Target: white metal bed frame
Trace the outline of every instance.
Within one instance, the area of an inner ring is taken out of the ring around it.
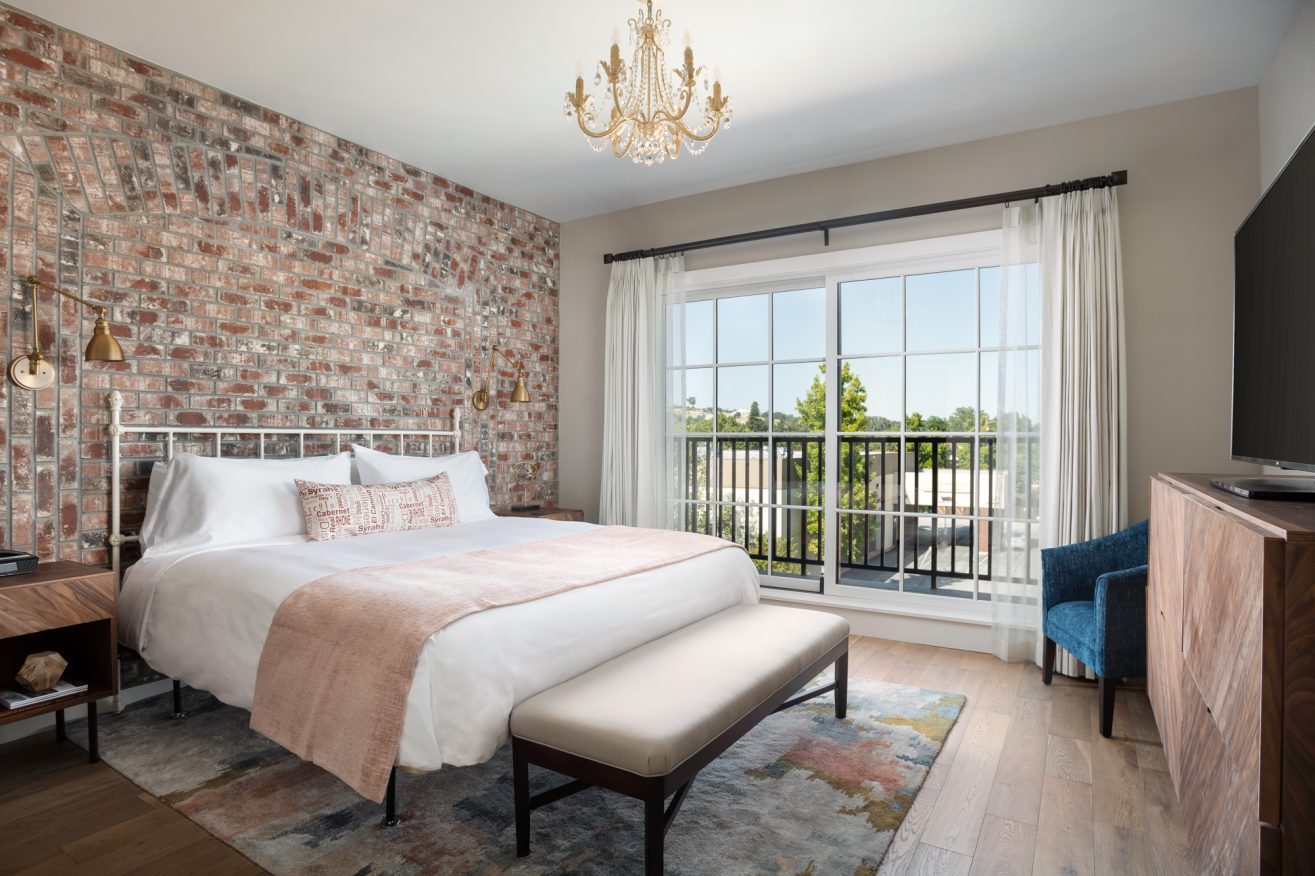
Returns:
[[[449,439],[452,453],[461,452],[461,408],[453,408],[451,428],[447,430],[316,428],[292,428],[157,426],[153,425],[129,426],[122,422],[123,397],[120,391],[112,390],[108,395],[110,451],[110,530],[107,540],[111,554],[111,566],[121,587],[122,582],[121,551],[123,544],[141,541],[138,535],[125,536],[121,530],[121,442],[125,436],[163,437],[165,462],[174,457],[176,436],[212,436],[214,458],[222,457],[224,436],[251,436],[256,439],[257,459],[265,458],[266,436],[297,437],[297,458],[304,458],[307,435],[333,439],[335,453],[342,451],[342,437],[363,438],[371,449],[378,437],[397,438],[403,450],[408,438],[426,440],[429,456],[435,456],[435,439]],[[395,766],[388,782],[381,826],[392,827],[399,822],[396,813]],[[173,711],[175,719],[184,717],[179,680],[173,679]],[[113,700],[116,712],[122,707],[117,694]]]
[[[165,448],[163,459],[167,461],[173,459],[176,436],[212,436],[214,457],[222,457],[224,436],[253,436],[257,442],[257,458],[265,458],[266,436],[297,437],[297,458],[304,458],[307,435],[334,439],[334,453],[341,452],[343,437],[364,439],[372,449],[377,437],[397,438],[404,448],[408,438],[426,440],[430,457],[435,455],[435,439],[449,439],[452,453],[461,452],[461,408],[453,408],[452,427],[446,430],[322,428],[206,427],[145,425],[139,426],[125,425],[122,421],[123,396],[119,390],[112,390],[108,395],[110,450],[110,530],[107,540],[111,555],[111,566],[116,575],[121,577],[121,549],[124,544],[140,541],[137,535],[124,536],[121,530],[121,442],[125,436],[163,437]]]

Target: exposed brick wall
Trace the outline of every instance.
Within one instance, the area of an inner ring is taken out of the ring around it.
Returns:
[[[110,306],[110,319],[129,361],[117,364],[80,361],[92,324],[91,312],[43,292],[40,313],[43,347],[59,368],[57,385],[35,394],[6,383],[1,389],[0,464],[4,468],[0,544],[87,562],[104,562],[108,522],[107,393],[113,387],[124,392],[124,420],[138,425],[448,429],[452,407],[463,406],[464,444],[480,449],[491,468],[494,502],[554,501],[557,487],[558,241],[557,224],[0,4],[0,266],[10,289],[0,323],[12,356],[30,349],[32,316],[22,278],[29,273]],[[494,342],[527,356],[532,404],[508,405],[511,371],[503,367],[499,404],[480,415],[467,406]],[[123,471],[133,492],[126,497],[125,523],[140,520],[145,456],[159,447],[128,445]],[[536,478],[517,484],[513,463],[537,462]],[[253,443],[239,431],[231,442],[232,453],[251,453]]]

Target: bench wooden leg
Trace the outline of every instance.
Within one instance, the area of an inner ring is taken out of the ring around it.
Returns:
[[[528,856],[530,851],[530,798],[528,774],[529,763],[523,749],[513,739],[513,770],[514,800],[517,853],[518,858]]]
[[[659,789],[649,793],[645,800],[645,828],[644,832],[645,854],[645,876],[662,876],[664,869],[664,841],[667,823],[665,805],[665,799]]]
[[[836,719],[845,719],[847,712],[848,651],[838,658],[835,664],[835,692],[834,697]]]

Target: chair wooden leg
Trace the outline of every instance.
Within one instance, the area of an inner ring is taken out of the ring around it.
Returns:
[[[1108,738],[1112,735],[1115,695],[1115,690],[1117,686],[1117,679],[1100,675],[1098,680],[1100,707],[1100,732],[1103,737]]]
[[[1052,684],[1056,655],[1056,645],[1054,641],[1047,637],[1044,641],[1043,666],[1043,684],[1048,685]]]
[[[834,693],[835,713],[837,719],[845,719],[847,712],[848,660],[848,653],[846,652],[835,662],[835,682],[836,688]]]
[[[513,773],[515,820],[517,848],[517,857],[529,856],[530,851],[530,797],[528,773],[528,761],[522,749],[513,741]]]
[[[645,800],[645,826],[644,835],[645,857],[645,876],[662,876],[664,869],[664,842],[666,826],[665,801],[660,791],[652,791]]]

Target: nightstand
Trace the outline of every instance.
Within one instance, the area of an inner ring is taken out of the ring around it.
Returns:
[[[500,517],[522,517],[581,522],[585,520],[583,510],[554,507],[544,507],[538,509],[518,511],[507,509],[496,510],[495,514]]]
[[[89,684],[87,692],[11,710],[0,708],[0,725],[55,711],[57,739],[64,740],[64,709],[86,704],[89,762],[98,762],[97,702],[118,692],[115,610],[117,591],[115,573],[102,568],[62,561],[43,563],[32,573],[0,577],[0,686],[14,687],[13,679],[28,654],[48,650],[58,651],[68,663],[64,677]]]

